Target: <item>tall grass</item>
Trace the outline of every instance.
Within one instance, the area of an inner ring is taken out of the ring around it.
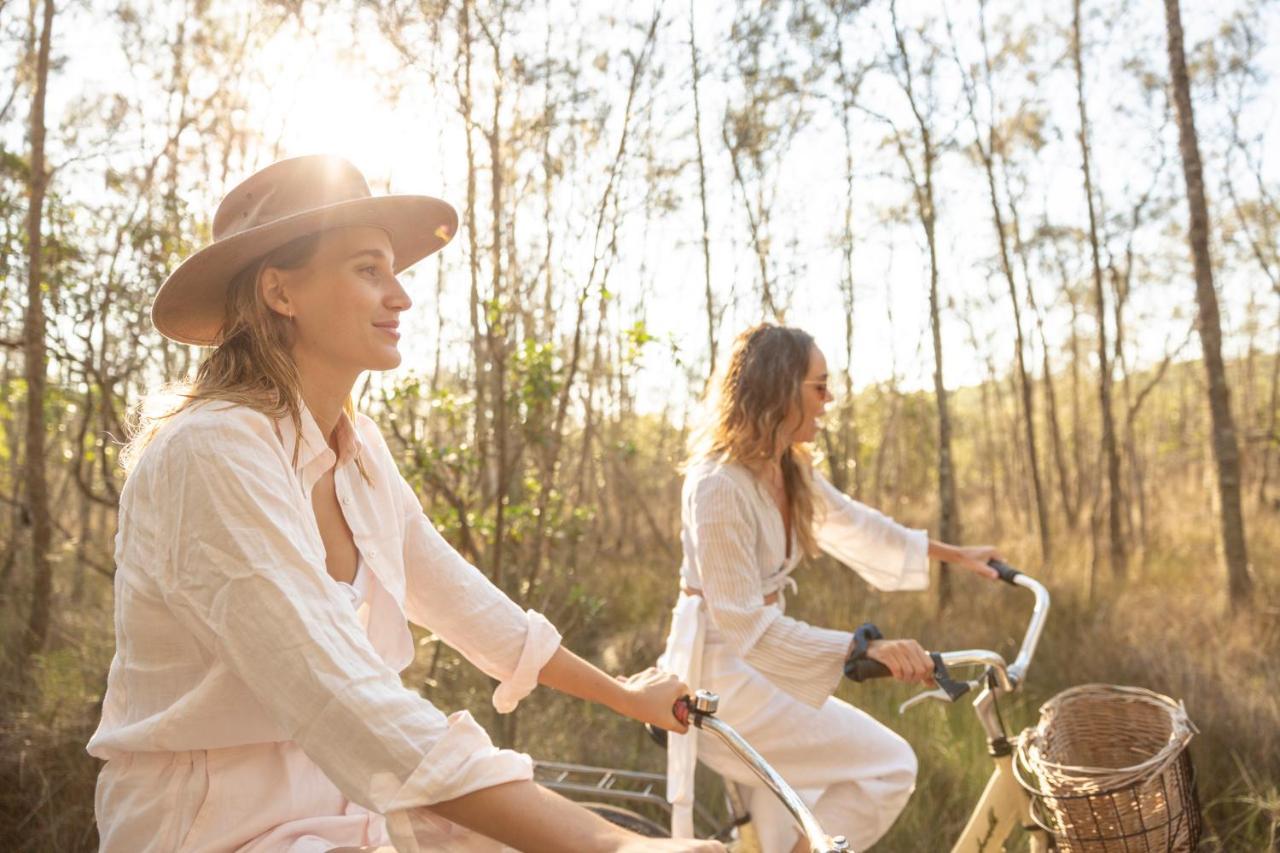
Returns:
[[[1126,583],[1097,577],[1092,601],[1087,597],[1089,549],[1086,541],[1060,534],[1054,570],[1046,575],[1031,558],[1039,546],[1033,535],[1007,536],[999,543],[1009,559],[1049,585],[1053,601],[1045,632],[1023,690],[1000,704],[1003,716],[1013,733],[1035,723],[1040,704],[1067,686],[1097,682],[1142,686],[1182,700],[1199,731],[1191,747],[1205,823],[1203,851],[1262,851],[1275,849],[1280,835],[1280,667],[1280,588],[1275,577],[1259,571],[1254,610],[1233,617],[1227,613],[1210,516],[1188,509],[1166,512],[1146,554],[1133,565]],[[852,626],[871,619],[890,635],[918,637],[930,649],[990,647],[1012,659],[1030,614],[1031,596],[1026,591],[965,576],[956,578],[954,603],[939,616],[930,593],[876,593],[850,571],[827,560],[799,570],[800,591],[788,604],[791,614],[819,625]],[[842,686],[839,695],[876,716],[911,741],[920,758],[920,776],[912,802],[876,851],[946,850],[963,826],[991,770],[983,733],[966,699],[954,705],[930,703],[898,716],[897,705],[916,691],[892,682]],[[541,757],[660,770],[664,758],[631,725],[558,697],[539,694],[524,713],[522,747]],[[569,639],[575,649],[596,649],[605,662],[623,670],[649,664],[660,650],[666,624],[653,602],[671,603],[676,567],[629,566],[607,572],[614,595],[596,633]],[[1254,565],[1269,568],[1280,538],[1268,511],[1249,519]],[[969,518],[969,529],[981,531],[983,519]]]
[[[1005,719],[1014,731],[1034,723],[1039,704],[1066,686],[1093,681],[1137,685],[1182,699],[1200,732],[1191,745],[1206,826],[1205,851],[1275,850],[1280,829],[1280,667],[1280,594],[1275,577],[1259,570],[1256,604],[1249,614],[1227,616],[1209,514],[1172,500],[1159,512],[1160,526],[1125,584],[1098,577],[1092,601],[1087,598],[1089,551],[1085,537],[1060,532],[1054,570],[1045,574],[1035,563],[1036,541],[1031,534],[1004,535],[999,543],[1012,562],[1044,579],[1054,597],[1045,635],[1023,691],[1002,705]],[[60,612],[58,634],[33,669],[20,671],[7,661],[0,703],[0,848],[18,851],[76,851],[97,849],[91,807],[98,765],[82,749],[95,724],[112,646],[110,592],[104,582],[82,608]],[[792,614],[818,624],[849,627],[871,618],[889,634],[919,637],[929,648],[988,647],[1012,655],[1029,612],[1030,596],[1023,591],[965,576],[957,579],[955,601],[939,616],[929,593],[883,594],[870,590],[851,572],[827,560],[801,569]],[[956,706],[929,704],[898,717],[895,706],[914,691],[893,682],[842,686],[840,694],[901,732],[916,748],[922,763],[916,795],[878,851],[944,850],[966,819],[990,769],[980,728],[964,700]],[[617,672],[651,665],[660,650],[675,586],[675,564],[598,565],[581,571],[581,590],[593,617],[570,624],[565,642]],[[601,709],[540,690],[522,705],[513,733],[517,744],[537,757],[657,771],[665,759],[636,726]],[[405,680],[444,708],[468,707],[493,730],[499,729],[488,701],[492,686],[458,657],[423,635],[418,657]],[[1280,540],[1270,509],[1250,517],[1250,545],[1255,565],[1269,569]],[[19,595],[0,605],[0,627],[6,648],[13,648],[25,604]],[[983,518],[970,514],[967,541],[986,540]],[[925,506],[910,520],[922,525],[928,518]]]

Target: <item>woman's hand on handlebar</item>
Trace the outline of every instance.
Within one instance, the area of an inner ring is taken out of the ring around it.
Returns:
[[[616,678],[623,690],[623,697],[618,711],[641,722],[653,724],[663,729],[679,733],[686,733],[689,727],[675,718],[672,709],[678,699],[688,695],[690,691],[686,684],[673,674],[651,667],[628,677],[618,676]]]
[[[971,546],[957,546],[937,541],[931,541],[928,550],[929,557],[972,572],[982,577],[993,580],[997,579],[998,574],[987,562],[992,559],[1004,561],[997,548],[989,545]]]
[[[868,645],[867,657],[886,666],[895,679],[910,683],[920,683],[930,686],[934,686],[933,676],[934,668],[933,660],[918,642],[912,639],[884,639],[871,641]]]

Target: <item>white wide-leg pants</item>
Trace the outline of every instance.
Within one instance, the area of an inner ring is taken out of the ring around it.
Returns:
[[[905,740],[864,712],[832,696],[818,709],[811,708],[779,689],[727,647],[713,627],[707,626],[699,685],[720,695],[718,716],[735,728],[804,799],[828,834],[845,836],[855,852],[867,849],[886,832],[903,809],[913,790],[917,767],[916,756]],[[698,758],[726,779],[752,786],[749,807],[761,839],[763,853],[787,853],[800,837],[793,820],[779,801],[729,749],[708,731],[698,737]]]

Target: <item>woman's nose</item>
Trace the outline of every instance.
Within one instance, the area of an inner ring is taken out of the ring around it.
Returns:
[[[402,285],[398,277],[392,276],[392,286],[389,291],[387,302],[389,306],[401,311],[406,310],[412,306],[412,301],[407,292]]]

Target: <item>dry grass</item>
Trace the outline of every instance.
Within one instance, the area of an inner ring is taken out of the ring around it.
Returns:
[[[1100,578],[1093,602],[1086,600],[1088,549],[1081,540],[1060,533],[1057,569],[1045,579],[1055,595],[1048,627],[1024,693],[1004,705],[1005,718],[1016,730],[1034,722],[1037,705],[1067,685],[1095,681],[1139,685],[1182,699],[1201,732],[1192,745],[1206,821],[1205,850],[1274,850],[1280,830],[1280,670],[1280,588],[1262,572],[1253,612],[1227,616],[1208,517],[1196,506],[1181,511],[1165,506],[1150,550],[1124,586]],[[97,602],[61,617],[59,635],[33,672],[7,674],[0,726],[0,834],[7,850],[56,851],[93,850],[92,793],[98,765],[82,751],[95,722],[111,646],[109,590],[102,588]],[[1011,654],[1025,622],[1029,600],[1021,591],[961,578],[950,610],[938,617],[929,594],[876,594],[839,566],[822,563],[802,570],[793,613],[820,624],[853,625],[870,618],[894,634],[916,635],[933,648],[987,646]],[[898,718],[895,708],[912,690],[890,683],[843,687],[841,695],[874,713],[909,738],[922,758],[917,795],[878,851],[940,850],[958,832],[989,771],[980,729],[967,706],[928,705]],[[621,671],[649,665],[662,645],[676,566],[664,564],[601,567],[583,578],[583,595],[595,598],[594,617],[576,624],[567,644]],[[515,733],[518,745],[537,756],[624,767],[659,769],[664,759],[636,726],[600,709],[541,691],[522,707]],[[485,724],[494,725],[487,681],[444,649],[423,692],[445,708],[470,707]],[[1257,566],[1269,568],[1280,538],[1271,515],[1250,518],[1250,548]],[[1011,560],[1035,573],[1033,538],[1009,536],[1007,528],[1001,542]],[[424,685],[434,651],[428,644],[407,676],[409,684]],[[12,641],[21,601],[10,601],[0,613],[0,630]],[[967,518],[972,542],[985,537],[981,518]]]

